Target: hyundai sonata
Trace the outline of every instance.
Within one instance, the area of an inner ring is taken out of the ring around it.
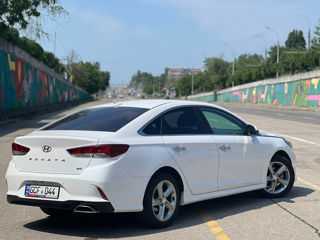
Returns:
[[[7,199],[8,203],[38,206],[46,214],[57,217],[75,213],[122,212],[140,212],[146,223],[154,227],[164,227],[169,225],[177,215],[180,206],[203,200],[255,190],[259,190],[266,197],[282,197],[292,189],[295,178],[295,156],[290,142],[283,138],[259,130],[234,114],[220,107],[208,103],[189,101],[159,100],[140,100],[106,104],[84,109],[53,122],[25,136],[17,137],[12,145],[12,159],[9,164],[6,176],[8,186]]]

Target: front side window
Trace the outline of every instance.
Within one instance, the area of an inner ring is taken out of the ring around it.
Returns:
[[[41,130],[71,130],[94,131],[100,131],[115,132],[126,125],[133,120],[148,110],[144,108],[124,107],[98,107],[84,110],[73,114],[61,120],[46,127]]]
[[[231,117],[225,114],[217,112],[217,111],[209,109],[205,109],[200,109],[201,112],[204,116],[208,123],[208,124],[212,130],[213,135],[214,134],[221,135],[242,135],[244,134],[244,130],[242,128],[241,124]]]
[[[204,130],[195,111],[193,107],[182,107],[184,108],[180,108],[172,110],[162,115],[162,135],[182,135],[199,134],[203,134]]]

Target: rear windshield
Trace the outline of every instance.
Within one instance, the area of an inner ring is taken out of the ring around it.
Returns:
[[[122,107],[102,107],[96,108],[88,109],[78,112],[67,117],[55,123],[50,125],[42,130],[72,130],[95,131],[100,131],[115,132],[139,116],[148,110],[144,108]]]

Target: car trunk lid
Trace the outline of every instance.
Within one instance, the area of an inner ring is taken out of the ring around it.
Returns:
[[[66,174],[81,174],[88,166],[92,158],[90,157],[76,157],[69,154],[67,149],[84,146],[97,145],[100,138],[112,137],[114,133],[108,132],[86,131],[54,131],[36,131],[26,136],[16,138],[15,142],[26,147],[30,148],[30,150],[26,155],[20,156],[13,156],[13,161],[15,162],[17,170],[21,171]]]

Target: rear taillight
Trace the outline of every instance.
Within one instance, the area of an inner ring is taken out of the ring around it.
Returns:
[[[20,145],[16,143],[12,143],[12,154],[15,155],[25,155],[29,152],[30,148]]]
[[[69,149],[67,150],[71,155],[79,157],[102,157],[111,158],[124,154],[129,149],[129,145],[121,144],[111,144],[109,145],[88,146],[87,146]]]

